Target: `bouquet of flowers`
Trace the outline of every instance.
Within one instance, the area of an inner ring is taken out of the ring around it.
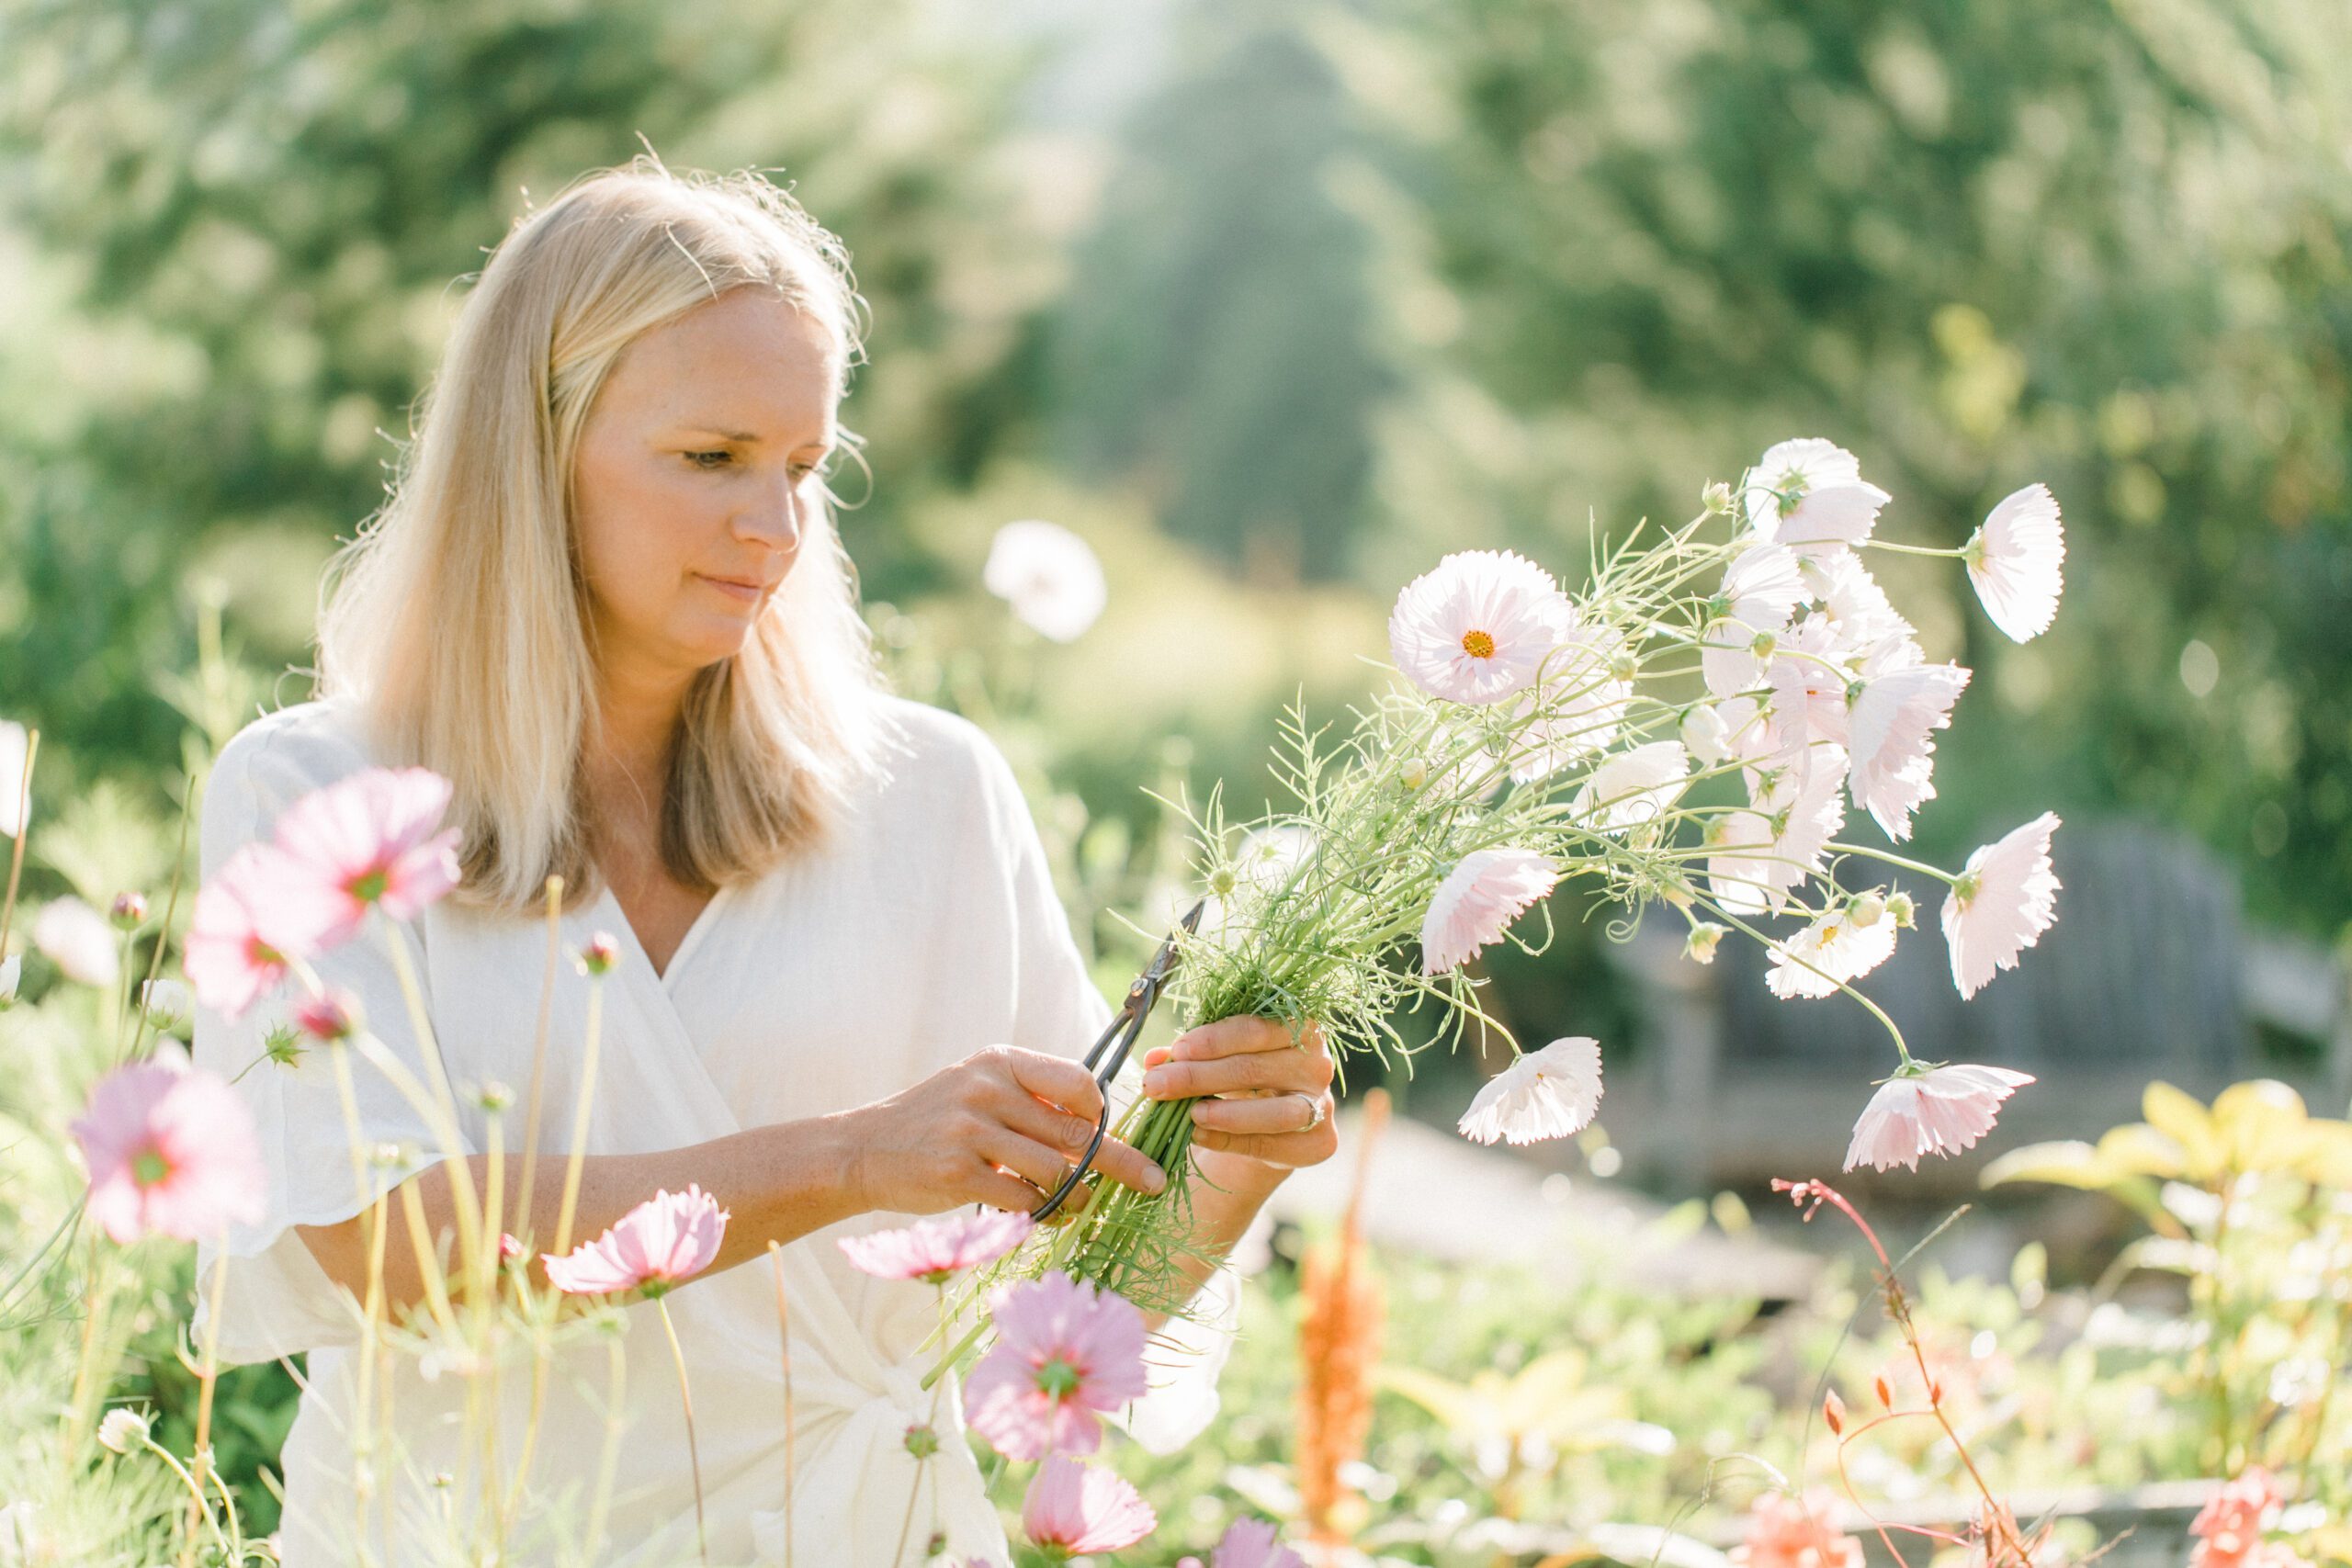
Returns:
[[[1955,985],[1967,997],[2013,964],[2055,919],[2049,812],[1973,853],[1957,874],[1841,836],[1851,809],[1901,843],[1933,789],[1934,739],[1971,680],[1968,668],[1930,660],[1865,563],[1872,549],[1959,558],[1995,625],[2019,642],[2047,628],[2061,597],[2064,537],[2058,504],[2039,483],[2007,496],[1960,549],[1935,549],[1876,537],[1889,493],[1862,479],[1855,457],[1823,439],[1776,444],[1735,484],[1708,485],[1701,514],[1671,531],[1640,528],[1591,560],[1582,593],[1571,596],[1543,566],[1508,550],[1461,551],[1402,590],[1388,624],[1396,681],[1337,735],[1292,711],[1276,751],[1287,806],[1248,823],[1227,823],[1216,792],[1189,821],[1210,908],[1182,942],[1173,991],[1187,1028],[1243,1013],[1320,1022],[1336,1053],[1408,1048],[1397,1021],[1432,1003],[1452,1040],[1473,1019],[1509,1040],[1516,1060],[1481,1090],[1459,1127],[1476,1141],[1523,1143],[1571,1134],[1591,1120],[1602,1090],[1598,1043],[1572,1037],[1528,1052],[1481,1009],[1469,960],[1504,939],[1537,952],[1513,926],[1562,885],[1579,882],[1622,912],[1621,932],[1659,902],[1688,925],[1687,956],[1705,964],[1731,931],[1764,944],[1772,992],[1788,999],[1848,995],[1884,1023],[1895,1059],[1858,1121],[1847,1164],[1888,1168],[1973,1145],[2027,1076],[1995,1066],[1917,1061],[1895,1021],[1853,987],[1920,919],[1908,894],[1866,878],[1872,863],[1903,867],[1948,884],[1939,917]],[[1117,1131],[1172,1176],[1159,1196],[1106,1188],[1041,1262],[1148,1304],[1167,1304],[1171,1257],[1184,1244],[1191,1101],[1136,1101]]]

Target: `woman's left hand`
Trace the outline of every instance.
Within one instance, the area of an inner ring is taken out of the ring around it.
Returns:
[[[1222,1186],[1242,1183],[1271,1189],[1292,1169],[1323,1162],[1338,1148],[1330,1089],[1335,1068],[1320,1024],[1309,1021],[1295,1041],[1290,1023],[1264,1017],[1237,1016],[1191,1030],[1146,1054],[1143,1094],[1156,1100],[1202,1097],[1193,1108],[1195,1157],[1210,1179]]]

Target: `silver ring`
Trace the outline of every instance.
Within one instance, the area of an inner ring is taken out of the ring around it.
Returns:
[[[1324,1102],[1320,1095],[1304,1097],[1308,1099],[1310,1109],[1310,1119],[1299,1131],[1303,1132],[1311,1131],[1321,1125],[1325,1118]]]

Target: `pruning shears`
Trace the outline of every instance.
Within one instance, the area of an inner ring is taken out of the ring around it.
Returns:
[[[1087,1175],[1107,1133],[1111,1086],[1125,1062],[1178,962],[1178,936],[1171,932],[1132,984],[1124,1001],[1082,1059],[1102,1092],[1095,1130],[1082,1156],[1053,1191],[1030,1214],[1040,1223],[1053,1214]],[[1203,897],[1178,922],[1182,933],[1194,933],[1207,904]]]

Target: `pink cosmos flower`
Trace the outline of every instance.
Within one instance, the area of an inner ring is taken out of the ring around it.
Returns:
[[[1306,1568],[1306,1560],[1295,1551],[1280,1543],[1276,1527],[1269,1521],[1242,1517],[1232,1522],[1216,1547],[1207,1568]],[[1199,1558],[1188,1556],[1179,1560],[1178,1568],[1204,1568]]]
[[[1032,1483],[1023,1506],[1023,1526],[1031,1541],[1058,1559],[1118,1551],[1136,1544],[1157,1529],[1157,1515],[1129,1483],[1113,1472],[1056,1454],[1046,1459]]]
[[[1572,606],[1548,571],[1512,551],[1474,550],[1453,553],[1401,591],[1388,623],[1392,657],[1399,671],[1430,695],[1474,705],[1496,703],[1519,693],[1535,680],[1546,656],[1566,637],[1577,619]]]
[[[86,1209],[113,1240],[126,1244],[152,1232],[187,1240],[217,1240],[231,1223],[254,1224],[263,1218],[266,1176],[252,1117],[238,1094],[216,1076],[193,1066],[177,1043],[165,1043],[148,1060],[127,1064],[97,1082],[85,1113],[71,1125],[91,1178]]]
[[[197,895],[182,964],[199,1001],[233,1021],[285,978],[288,958],[307,956],[315,950],[315,935],[334,916],[334,907],[300,865],[274,843],[256,841],[242,845]]]
[[[1761,543],[1749,547],[1730,563],[1702,626],[1701,656],[1703,678],[1710,692],[1719,697],[1729,697],[1759,684],[1766,663],[1753,648],[1759,635],[1779,636],[1807,592],[1797,558],[1783,545]]]
[[[653,1298],[707,1269],[718,1255],[729,1213],[695,1183],[675,1195],[663,1189],[630,1211],[599,1238],[581,1245],[567,1256],[540,1255],[549,1280],[568,1294],[598,1294],[636,1289]]]
[[[1969,1147],[1993,1127],[2002,1104],[2018,1088],[2036,1080],[2030,1076],[2003,1068],[1969,1065],[1952,1065],[1897,1075],[1880,1087],[1859,1120],[1843,1168],[1849,1171],[1865,1163],[1883,1171],[1899,1163],[1916,1171],[1918,1157],[1930,1153],[1948,1156]]]
[[[2010,494],[1998,502],[1962,550],[1968,574],[1989,616],[2004,634],[2021,644],[2046,630],[2053,619],[2063,592],[2064,533],[2059,507],[2045,485],[2035,483]]]
[[[1934,731],[1949,727],[1951,710],[1972,676],[1968,669],[1951,664],[1911,664],[1887,670],[1863,682],[1849,705],[1849,788],[1855,806],[1870,812],[1889,837],[1900,841],[1909,838],[1911,814],[1935,793],[1930,781]]]
[[[1097,1412],[1113,1410],[1146,1393],[1144,1317],[1132,1303],[1055,1270],[1037,1280],[1001,1288],[990,1301],[998,1341],[971,1371],[964,1388],[969,1425],[1008,1458],[1029,1461],[1054,1452],[1091,1452],[1101,1441]]]
[[[2275,1523],[2285,1500],[2276,1477],[2263,1466],[2251,1467],[2218,1488],[2191,1523],[2189,1532],[2199,1540],[2191,1557],[2191,1568],[2243,1568],[2261,1550],[2263,1533]]]
[[[1778,1493],[1759,1495],[1752,1506],[1744,1540],[1727,1554],[1735,1568],[1863,1568],[1865,1554],[1860,1539],[1842,1533],[1838,1527],[1843,1509],[1834,1493],[1820,1487],[1803,1499]]]
[[[276,835],[277,845],[295,860],[303,877],[330,900],[332,919],[311,938],[319,949],[335,946],[356,931],[370,906],[379,904],[395,921],[412,919],[458,884],[460,874],[456,853],[460,831],[454,828],[435,833],[452,794],[451,781],[424,768],[369,768],[304,795],[280,816]]]
[[[1956,986],[1964,998],[1973,996],[2000,970],[2014,967],[2023,950],[2035,944],[2055,920],[2055,895],[2061,886],[2052,868],[2050,842],[2061,818],[2047,811],[1991,844],[1972,852],[1942,908],[1942,923]]]
[[[1444,877],[1433,895],[1421,931],[1423,976],[1434,976],[1453,970],[1501,936],[1512,920],[1550,893],[1557,882],[1557,869],[1546,856],[1512,847],[1472,851]]]
[[[1881,908],[1867,923],[1858,920],[1850,905],[1840,904],[1770,951],[1767,985],[1775,996],[1784,998],[1828,997],[1837,993],[1838,987],[1871,971],[1892,954],[1896,944],[1896,921]]]
[[[1807,589],[1821,604],[1820,613],[1844,649],[1861,649],[1891,639],[1910,637],[1916,629],[1897,611],[1859,557],[1849,550],[1804,562]]]
[[[837,1244],[859,1270],[881,1278],[941,1285],[956,1271],[991,1262],[1014,1249],[1035,1225],[1027,1213],[1009,1211],[967,1211],[862,1236],[840,1237]]]
[[[1482,1088],[1458,1122],[1458,1131],[1468,1139],[1490,1145],[1501,1139],[1517,1145],[1575,1134],[1591,1121],[1602,1094],[1601,1061],[1597,1041],[1585,1036],[1557,1039],[1535,1053],[1522,1055]]]
[[[1623,832],[1654,820],[1668,809],[1681,795],[1690,769],[1690,758],[1679,740],[1669,739],[1646,743],[1611,757],[1594,769],[1571,803],[1571,815],[1589,828],[1600,832]]]

